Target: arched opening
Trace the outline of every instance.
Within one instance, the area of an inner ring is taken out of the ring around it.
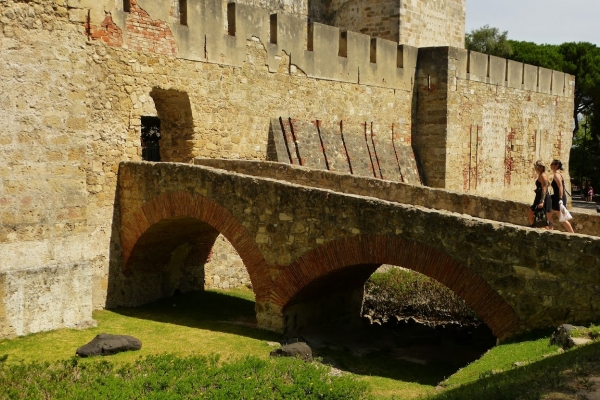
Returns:
[[[294,321],[317,320],[317,315],[303,315],[306,308],[302,306],[302,300],[307,297],[304,293],[321,293],[322,301],[325,305],[330,291],[321,281],[334,278],[341,274],[359,268],[360,272],[352,272],[356,277],[352,285],[348,285],[348,292],[355,291],[359,277],[362,285],[382,263],[411,269],[437,281],[451,290],[464,301],[491,330],[496,337],[501,340],[523,329],[522,323],[512,307],[480,276],[472,269],[446,254],[427,244],[395,236],[371,235],[360,235],[331,241],[303,255],[278,275],[274,283],[272,298],[276,300],[286,316],[284,331],[295,332]],[[340,313],[353,315],[358,319],[360,309],[354,305],[348,305],[354,310],[340,310]],[[330,320],[332,316],[325,315],[321,320],[325,321]],[[313,290],[314,286],[326,288],[319,291]],[[299,315],[291,315],[292,311]]]
[[[153,88],[150,94],[155,104],[157,115],[160,120],[161,134],[160,146],[161,156],[161,160],[167,162],[181,162],[188,163],[192,162],[194,155],[194,128],[192,112],[190,101],[187,93],[175,90],[169,90]]]
[[[150,226],[140,237],[134,247],[126,266],[127,273],[132,283],[128,290],[135,292],[139,291],[136,302],[143,303],[169,296],[179,292],[187,292],[193,290],[204,290],[204,284],[205,276],[204,267],[209,259],[210,252],[219,233],[208,224],[194,218],[186,217],[164,219]],[[143,287],[136,288],[134,282],[143,282]]]
[[[286,329],[284,336],[290,339],[298,337],[310,344],[314,352],[328,359],[332,363],[352,372],[392,377],[403,380],[410,379],[410,370],[419,367],[424,375],[429,374],[439,380],[481,357],[488,350],[496,344],[496,339],[491,330],[480,320],[471,324],[465,324],[463,320],[452,321],[452,317],[439,321],[435,312],[444,310],[439,309],[424,317],[434,317],[424,321],[421,307],[416,307],[412,316],[408,308],[426,299],[428,293],[420,293],[407,307],[391,308],[386,304],[379,308],[373,306],[373,293],[365,288],[372,279],[379,275],[396,277],[395,271],[417,276],[406,282],[407,286],[415,282],[428,282],[436,287],[435,294],[452,292],[435,281],[419,273],[389,265],[369,264],[359,264],[336,269],[312,281],[293,296],[283,310]],[[379,289],[388,290],[388,295],[393,296],[404,291],[396,287],[397,281],[388,286],[379,284]],[[403,313],[384,313],[400,309]],[[373,311],[382,312],[381,315],[373,315]]]
[[[120,257],[109,276],[107,306],[111,308],[127,306],[138,306],[161,298],[188,291],[208,289],[229,289],[243,286],[251,289],[260,300],[267,295],[264,260],[248,233],[229,212],[217,203],[200,195],[183,192],[170,192],[158,196],[147,202],[136,205],[121,216],[119,253]]]

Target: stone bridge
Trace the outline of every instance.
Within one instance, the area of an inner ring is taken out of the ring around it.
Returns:
[[[444,284],[464,300],[500,339],[531,329],[552,326],[565,322],[584,323],[600,318],[600,237],[595,236],[600,223],[589,215],[585,222],[588,235],[536,230],[517,224],[517,217],[524,223],[525,204],[489,199],[419,186],[306,169],[273,163],[196,160],[196,165],[168,163],[121,163],[113,228],[108,295],[108,306],[140,304],[157,298],[167,271],[185,271],[190,265],[203,265],[218,234],[223,234],[239,254],[248,270],[255,294],[257,319],[260,327],[281,332],[299,332],[311,324],[351,322],[359,319],[365,280],[382,264],[402,266],[424,274]]]

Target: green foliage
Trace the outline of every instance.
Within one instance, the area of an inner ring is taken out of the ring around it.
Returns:
[[[389,316],[393,315],[404,316],[416,315],[423,319],[443,322],[450,321],[458,321],[463,322],[474,319],[475,315],[469,307],[448,288],[436,281],[416,272],[397,268],[392,268],[386,272],[373,274],[365,286],[365,308],[383,316]]]
[[[563,55],[560,51],[559,46],[546,44],[538,44],[531,42],[509,40],[513,50],[512,55],[508,58],[528,64],[550,69],[562,71],[564,66],[564,59]]]
[[[482,371],[477,378],[466,384],[446,389],[442,392],[428,398],[432,400],[451,400],[474,399],[499,400],[522,400],[546,398],[557,398],[547,395],[553,392],[576,392],[579,388],[582,377],[600,373],[600,361],[599,342],[571,350],[563,354],[554,353],[553,356],[535,360],[523,366],[519,367],[513,365],[506,368]],[[547,343],[547,339],[543,341]]]
[[[508,31],[501,32],[496,28],[486,25],[480,28],[472,30],[471,32],[466,34],[465,41],[465,45],[467,49],[483,53],[506,58],[510,57],[513,52],[511,42],[507,39]]]
[[[600,111],[589,116],[584,116],[580,122],[581,129],[576,132],[573,138],[569,168],[571,177],[576,179],[581,185],[582,181],[591,180],[594,186],[598,186],[600,182],[600,141],[597,136],[600,131],[600,126],[592,128],[591,120],[597,116],[600,116]]]
[[[194,398],[225,399],[369,399],[367,385],[350,376],[330,377],[328,368],[317,363],[309,364],[297,359],[260,359],[256,357],[248,357],[233,362],[220,364],[218,356],[194,356],[179,358],[172,355],[160,355],[141,358],[132,363],[116,366],[109,361],[85,362],[75,357],[65,361],[9,365],[0,365],[0,393],[2,398],[15,399],[47,399],[51,398],[88,399],[189,399]]]

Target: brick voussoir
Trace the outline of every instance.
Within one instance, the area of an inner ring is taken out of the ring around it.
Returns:
[[[278,277],[271,298],[273,303],[285,308],[288,302],[313,280],[331,271],[357,264],[376,264],[383,263],[404,266],[421,272],[447,286],[467,302],[474,310],[499,337],[514,329],[519,320],[512,308],[477,274],[450,256],[417,242],[411,242],[393,237],[377,235],[363,235],[356,237],[347,237],[327,243],[305,255],[286,267]],[[412,261],[411,265],[404,264],[408,260]]]

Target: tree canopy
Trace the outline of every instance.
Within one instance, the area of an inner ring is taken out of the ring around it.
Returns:
[[[471,33],[467,33],[465,39],[467,49],[477,51],[482,53],[489,54],[500,57],[509,58],[512,53],[512,49],[511,44],[507,38],[508,31],[500,32],[498,28],[491,27],[486,25],[481,28],[471,31]]]

